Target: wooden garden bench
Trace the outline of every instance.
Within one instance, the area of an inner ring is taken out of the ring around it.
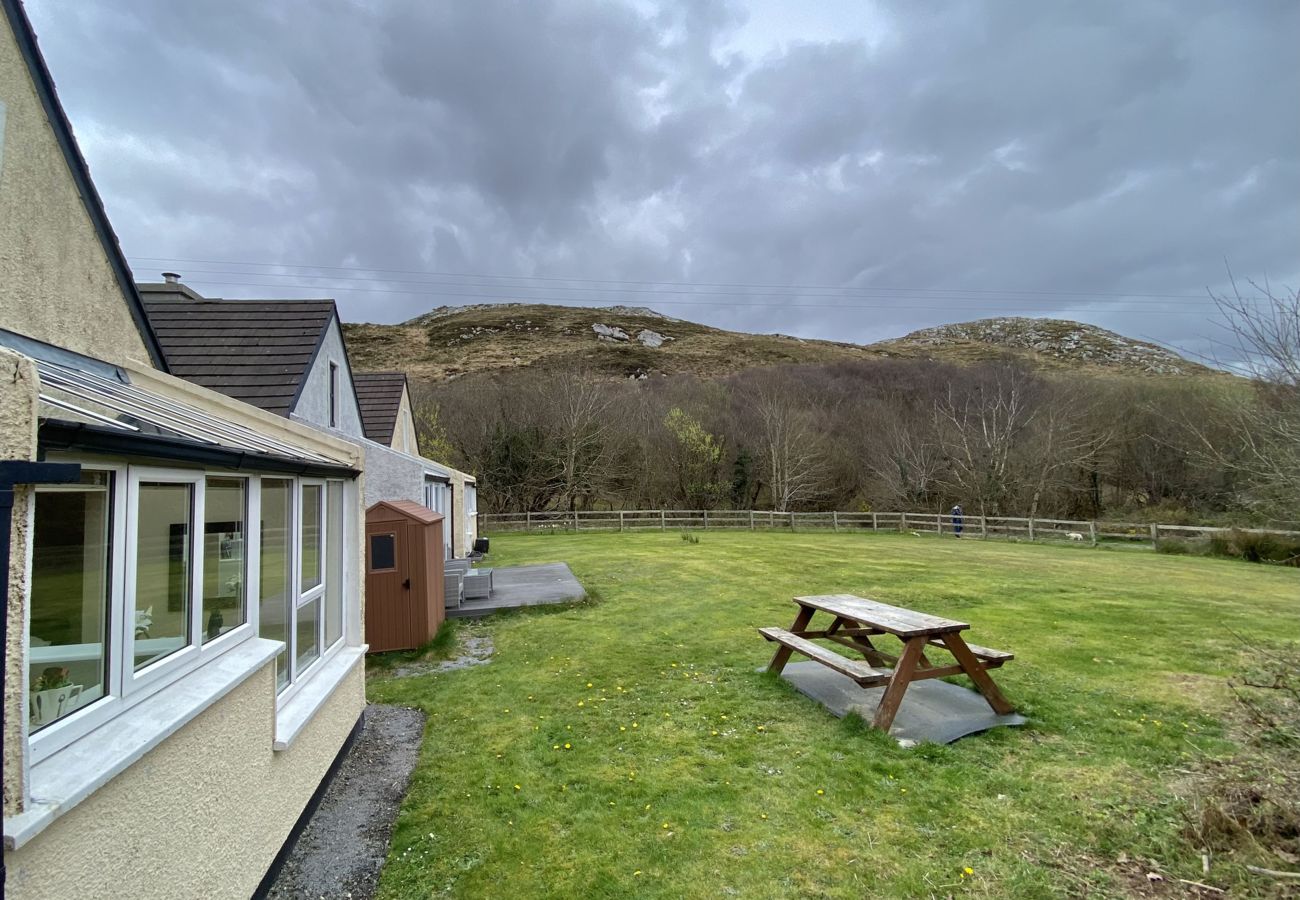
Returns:
[[[1011,653],[967,644],[959,632],[969,628],[968,624],[850,595],[840,594],[795,597],[799,610],[791,629],[759,628],[764,638],[779,645],[768,670],[779,674],[795,651],[854,680],[861,687],[885,687],[873,719],[873,727],[888,732],[910,682],[959,674],[968,675],[993,710],[1000,715],[1014,711],[987,672],[1014,658]],[[898,656],[878,649],[871,638],[892,634],[904,644]],[[865,658],[865,664],[812,642],[819,638],[851,648]],[[925,652],[932,647],[943,648],[955,659],[952,664],[934,665]],[[834,617],[829,627],[818,630],[808,628],[814,614],[820,610]]]

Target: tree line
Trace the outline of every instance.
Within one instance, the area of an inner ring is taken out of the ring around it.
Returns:
[[[1153,378],[1041,373],[1008,362],[961,366],[923,360],[881,360],[753,369],[721,379],[681,375],[615,383],[584,372],[505,372],[416,387],[415,404],[422,445],[478,476],[480,511],[490,512],[626,508],[748,508],[790,511],[895,509],[944,511],[958,502],[971,514],[1075,518],[1138,517],[1167,521],[1222,520],[1288,525],[1300,519],[1300,387],[1294,370],[1274,359],[1249,378],[1218,377]],[[1263,329],[1288,328],[1300,305],[1284,296],[1280,318]],[[1294,360],[1295,344],[1272,355]],[[1242,306],[1247,318],[1259,308]]]

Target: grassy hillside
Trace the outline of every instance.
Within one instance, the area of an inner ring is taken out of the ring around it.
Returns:
[[[412,378],[439,380],[456,376],[523,367],[551,370],[585,369],[617,378],[685,374],[714,377],[757,367],[796,363],[815,364],[880,358],[930,358],[961,364],[998,359],[1015,359],[1045,370],[1082,370],[1094,373],[1157,375],[1203,374],[1211,371],[1158,347],[1091,326],[1056,320],[998,319],[931,329],[894,340],[866,346],[829,341],[728,331],[661,315],[649,309],[622,307],[591,308],[530,304],[501,304],[441,308],[399,325],[346,324],[345,331],[353,361],[358,370],[405,370]]]

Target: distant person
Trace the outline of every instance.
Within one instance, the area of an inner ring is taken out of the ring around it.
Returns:
[[[954,505],[950,512],[953,529],[955,537],[960,538],[963,528],[963,517],[964,513],[961,505]]]

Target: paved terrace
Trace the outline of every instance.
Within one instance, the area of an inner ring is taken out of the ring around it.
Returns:
[[[568,603],[585,599],[585,591],[566,563],[555,563],[499,568],[493,567],[493,590],[490,598],[464,601],[459,607],[447,609],[447,617],[452,618],[481,617],[500,611],[530,606]]]

